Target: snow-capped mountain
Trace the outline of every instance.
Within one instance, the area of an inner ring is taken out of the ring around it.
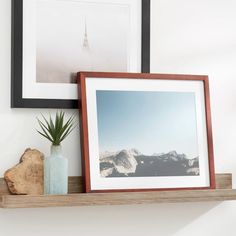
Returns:
[[[123,150],[119,152],[113,152],[109,155],[107,151],[104,155],[104,153],[101,153],[102,157],[100,157],[100,171],[102,176],[105,177],[112,174],[114,172],[116,172],[122,174],[126,176],[131,173],[135,173],[137,164],[138,164],[135,158],[135,156],[136,156],[140,155],[138,151],[134,149],[130,149],[132,150]]]
[[[133,148],[129,150],[128,149],[129,154],[134,156],[138,156],[143,154],[137,150],[138,149]]]
[[[131,149],[129,150],[123,150],[116,152],[104,152],[100,154],[100,172],[102,177],[123,177],[127,176],[131,177],[152,176],[178,176],[195,175],[199,175],[199,158],[188,159],[185,154],[179,154],[175,151],[171,151],[167,153],[155,154],[149,156],[143,154],[136,149]]]
[[[105,152],[101,152],[99,155],[100,160],[101,160],[108,157],[116,155],[118,152],[114,152],[106,151]]]
[[[117,155],[120,151],[113,152],[109,151],[103,151],[105,152],[101,152],[99,155],[99,158],[102,159],[108,157]],[[132,149],[126,150],[125,149],[121,151],[125,151],[127,152],[131,155],[136,156],[143,154],[137,150],[138,149],[133,148]]]

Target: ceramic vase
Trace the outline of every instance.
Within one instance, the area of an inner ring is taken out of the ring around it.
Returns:
[[[68,160],[63,156],[62,152],[62,148],[59,144],[58,146],[52,145],[51,148],[51,154],[50,156],[45,158],[44,163],[44,194],[67,194],[68,192]]]

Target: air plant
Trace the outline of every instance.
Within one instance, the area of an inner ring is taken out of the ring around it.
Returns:
[[[76,126],[74,121],[75,117],[74,115],[65,120],[64,115],[65,117],[65,112],[61,111],[60,112],[56,112],[55,120],[52,119],[51,115],[49,115],[49,119],[47,120],[44,115],[41,114],[43,119],[44,120],[40,120],[38,117],[37,120],[41,129],[41,131],[37,130],[38,133],[47,139],[53,144],[51,145],[59,146],[64,139],[71,133]]]

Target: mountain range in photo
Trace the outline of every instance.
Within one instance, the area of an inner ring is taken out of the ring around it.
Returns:
[[[99,158],[100,162],[100,171],[101,177],[130,177],[165,176],[198,176],[200,172],[199,169],[199,157],[197,157],[190,159],[184,154],[179,154],[175,151],[171,151],[167,153],[156,154],[150,155],[146,155],[140,152],[136,149],[132,149],[128,150],[123,150],[116,152],[108,152],[108,151],[101,153]]]

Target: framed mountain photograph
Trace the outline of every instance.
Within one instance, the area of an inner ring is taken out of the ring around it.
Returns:
[[[150,65],[150,0],[64,0],[12,0],[12,80],[11,107],[16,108],[78,108],[78,101],[77,86],[76,75],[77,71],[97,71],[120,72],[143,72],[148,73]]]
[[[80,72],[78,76],[82,107],[81,111],[82,125],[81,135],[83,154],[83,168],[86,192],[135,191],[185,189],[204,189],[215,188],[212,133],[210,109],[208,76],[195,75],[142,74],[138,73],[112,73]]]

